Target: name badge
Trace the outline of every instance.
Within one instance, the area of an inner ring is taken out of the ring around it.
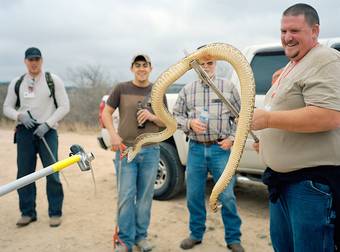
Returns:
[[[31,91],[25,91],[24,94],[24,98],[34,98],[35,96],[35,95],[34,91],[30,92]]]

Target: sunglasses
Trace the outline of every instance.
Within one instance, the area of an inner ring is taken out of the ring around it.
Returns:
[[[202,66],[206,66],[204,65],[210,66],[214,65],[214,62],[213,61],[209,61],[209,62],[199,64]]]

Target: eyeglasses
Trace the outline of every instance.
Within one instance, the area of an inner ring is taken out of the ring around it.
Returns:
[[[41,58],[39,57],[33,57],[35,58],[30,58],[27,60],[31,62],[34,61],[40,61]]]
[[[206,66],[204,65],[210,66],[214,65],[214,61],[208,61],[210,62],[200,63],[201,66]]]

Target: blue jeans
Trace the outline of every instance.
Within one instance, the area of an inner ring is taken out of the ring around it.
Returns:
[[[306,251],[313,252],[334,252],[334,228],[335,212],[332,208],[332,196],[330,188],[328,185],[313,182],[309,180],[285,185],[280,192],[278,200],[274,203],[270,203],[270,231],[273,247],[276,252],[302,252]]]
[[[147,230],[150,222],[151,208],[153,196],[155,180],[159,163],[160,151],[159,145],[153,145],[151,146],[143,147],[134,159],[128,164],[126,157],[122,160],[120,166],[119,151],[116,154],[115,164],[117,176],[117,182],[119,195],[118,196],[118,215],[119,237],[128,247],[130,249],[132,249],[133,245],[147,237]]]
[[[18,125],[16,131],[17,153],[17,165],[18,167],[17,178],[20,178],[36,171],[37,155],[38,153],[44,168],[54,163],[42,140],[32,134],[36,128],[27,129],[22,125]],[[48,212],[49,216],[62,216],[62,206],[64,197],[62,185],[60,181],[58,173],[54,173],[47,176],[46,190],[49,205]],[[22,216],[29,216],[34,218],[37,216],[36,209],[36,186],[34,182],[17,190],[19,195],[19,206]],[[56,130],[50,129],[44,136],[56,160],[58,160],[58,136]]]
[[[217,144],[207,146],[190,140],[186,173],[187,171],[187,204],[190,214],[190,222],[189,226],[190,230],[190,238],[196,240],[202,240],[206,228],[205,224],[206,218],[205,193],[206,183],[208,172],[211,172],[214,182],[217,182],[223,171],[227,163],[230,154],[229,150],[224,150]],[[222,205],[222,209],[221,214],[224,225],[225,237],[226,244],[240,243],[241,231],[240,233],[241,220],[237,212],[236,200],[233,189],[236,181],[235,177],[233,177],[230,183],[220,196],[219,199]]]

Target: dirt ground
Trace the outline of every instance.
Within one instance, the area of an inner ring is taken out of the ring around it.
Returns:
[[[44,178],[37,181],[37,201],[38,221],[23,228],[17,228],[15,224],[19,217],[18,202],[18,197],[15,191],[0,197],[0,251],[5,252],[23,251],[28,252],[52,252],[56,251],[75,252],[112,251],[112,236],[115,222],[116,194],[112,159],[113,153],[99,148],[96,141],[96,133],[83,134],[69,133],[59,133],[59,160],[68,157],[69,147],[73,144],[80,144],[87,151],[93,152],[96,158],[93,163],[97,187],[96,194],[90,172],[81,172],[76,164],[65,169],[63,172],[69,183],[68,187],[63,179],[65,196],[63,212],[63,221],[61,226],[57,228],[50,228],[48,224],[47,203]],[[272,251],[269,235],[268,210],[268,195],[264,185],[252,182],[240,182],[235,190],[237,196],[239,212],[243,222],[242,227],[242,243],[247,251]],[[154,245],[154,252],[167,252],[184,251],[179,248],[180,241],[188,235],[188,212],[186,206],[185,191],[174,199],[167,201],[153,201],[151,224],[149,230],[149,239]],[[16,175],[16,147],[12,142],[13,131],[0,128],[0,185],[13,181]],[[209,211],[207,221],[207,230],[202,244],[191,250],[203,252],[207,251],[212,252],[227,251],[224,241],[223,226],[220,215]],[[209,183],[207,190],[208,197],[213,184]],[[38,170],[41,166],[39,160]]]

